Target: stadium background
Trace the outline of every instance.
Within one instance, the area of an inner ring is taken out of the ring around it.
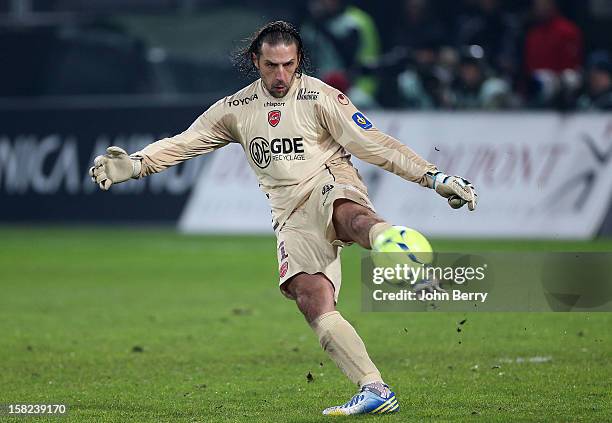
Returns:
[[[521,189],[535,196],[556,196],[555,216],[567,212],[566,221],[550,221],[551,229],[532,236],[587,238],[612,231],[610,197],[608,109],[612,107],[611,9],[607,1],[558,2],[560,14],[544,25],[542,16],[555,2],[480,0],[457,2],[411,0],[390,2],[382,9],[371,2],[313,1],[279,5],[271,2],[189,1],[136,2],[5,1],[0,8],[2,30],[0,41],[6,65],[0,70],[0,185],[0,221],[30,223],[139,223],[171,225],[177,223],[187,231],[248,232],[269,233],[266,204],[254,185],[255,179],[235,165],[226,174],[226,190],[213,183],[198,189],[206,201],[192,199],[195,186],[206,185],[205,169],[211,160],[205,157],[141,183],[132,182],[103,194],[90,185],[85,172],[93,158],[111,144],[123,145],[131,152],[163,136],[179,132],[212,103],[248,83],[231,67],[230,54],[259,24],[272,19],[288,19],[300,27],[311,51],[314,74],[345,92],[383,128],[450,173],[463,174],[481,187],[487,230],[476,231],[477,236],[530,236],[529,231],[498,230],[506,225],[499,208],[488,210],[486,201],[506,187],[499,179],[517,180],[519,185],[506,196],[509,204],[521,204]],[[574,155],[582,156],[583,173],[593,173],[601,185],[587,192],[586,176],[580,174],[560,193],[527,186],[529,178],[550,170],[537,168],[548,156],[534,147],[548,148],[556,142],[563,142],[567,160],[546,177],[552,180],[571,179]],[[397,210],[388,210],[389,218],[403,220],[399,209],[406,209],[392,194],[377,194],[390,176],[363,168],[379,208],[397,204]],[[430,147],[440,142],[452,147],[464,143],[483,166],[451,164],[449,148],[439,154],[429,154]],[[230,199],[246,177],[253,189],[242,194],[250,202],[232,203]],[[524,117],[542,116],[541,123],[509,137],[503,128],[526,128]],[[254,207],[251,227],[238,217],[247,203]],[[469,128],[475,116],[481,116],[478,144]],[[241,158],[222,152],[217,168]],[[229,216],[224,224],[205,226],[214,215]],[[439,132],[449,118],[457,121],[452,130]],[[589,228],[567,228],[589,220]],[[414,129],[421,115],[424,129]],[[466,235],[441,232],[434,236]],[[202,216],[199,223],[190,216],[195,213]],[[554,231],[554,225],[566,227],[565,231]],[[533,211],[524,209],[525,221]],[[434,210],[450,217],[450,211]],[[533,163],[520,159],[526,154]]]
[[[86,175],[91,161],[111,144],[132,150],[182,130],[213,102],[249,83],[231,68],[230,53],[263,22],[284,18],[301,27],[313,57],[314,74],[348,93],[380,128],[389,132],[447,170],[472,178],[482,197],[479,212],[451,211],[437,196],[359,163],[380,213],[396,222],[423,230],[437,251],[611,251],[612,187],[612,3],[606,0],[558,1],[559,12],[541,22],[552,1],[440,0],[343,1],[89,0],[0,0],[0,322],[4,331],[0,346],[0,404],[56,401],[70,404],[73,421],[314,421],[319,410],[354,393],[312,338],[293,304],[279,296],[276,285],[277,268],[267,206],[239,150],[228,148],[142,181],[131,181],[101,193]],[[359,248],[350,247],[343,256],[344,285],[339,306],[366,340],[371,352],[407,402],[405,408],[416,420],[557,421],[609,421],[611,404],[610,319],[607,314],[360,313]]]

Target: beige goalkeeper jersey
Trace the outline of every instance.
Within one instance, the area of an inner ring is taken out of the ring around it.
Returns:
[[[275,230],[281,227],[292,211],[310,195],[317,178],[334,158],[354,156],[394,173],[407,180],[425,185],[425,172],[436,170],[435,166],[426,161],[392,137],[381,132],[356,108],[344,94],[315,78],[304,75],[296,78],[285,97],[278,99],[268,93],[260,79],[234,94],[218,101],[205,112],[185,131],[175,136],[157,141],[131,156],[142,159],[141,177],[156,173],[191,158],[211,152],[232,142],[239,143],[245,151],[246,157],[271,205]]]

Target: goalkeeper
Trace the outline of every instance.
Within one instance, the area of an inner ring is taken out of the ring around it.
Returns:
[[[320,341],[321,346],[349,379],[359,387],[359,392],[344,405],[327,408],[323,414],[339,415],[371,413],[383,414],[399,411],[397,399],[368,355],[364,343],[354,329],[335,308],[341,285],[340,253],[342,246],[355,242],[370,250],[377,238],[390,236],[396,230],[376,214],[368,196],[367,190],[350,159],[351,154],[408,180],[433,189],[456,208],[466,204],[472,211],[476,206],[477,197],[472,186],[463,178],[446,175],[395,139],[379,131],[350,101],[344,94],[303,72],[307,62],[300,35],[289,23],[279,21],[267,24],[255,33],[250,42],[237,56],[237,65],[245,74],[258,76],[256,81],[234,94],[217,101],[185,131],[175,136],[157,141],[130,155],[118,147],[110,147],[105,155],[96,157],[90,175],[103,191],[132,178],[143,178],[194,157],[212,152],[231,143],[238,143],[243,147],[246,157],[271,205],[279,265],[279,286],[282,293],[296,303]]]

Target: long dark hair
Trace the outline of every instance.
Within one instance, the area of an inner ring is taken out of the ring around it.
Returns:
[[[272,45],[276,45],[282,43],[286,45],[296,44],[299,63],[295,74],[299,77],[305,72],[310,72],[310,62],[306,54],[300,34],[293,25],[285,21],[275,21],[267,24],[259,29],[248,39],[244,40],[244,47],[240,48],[232,53],[232,62],[239,72],[246,78],[258,77],[259,73],[253,62],[252,55],[255,54],[258,58],[261,53],[261,48],[264,42]]]

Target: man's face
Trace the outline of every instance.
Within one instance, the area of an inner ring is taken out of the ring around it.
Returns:
[[[280,43],[273,45],[264,42],[261,48],[261,53],[259,56],[253,55],[253,60],[254,64],[259,71],[260,76],[265,87],[269,91],[271,95],[277,98],[281,98],[286,95],[293,81],[299,62],[296,44],[285,45],[284,43]]]

